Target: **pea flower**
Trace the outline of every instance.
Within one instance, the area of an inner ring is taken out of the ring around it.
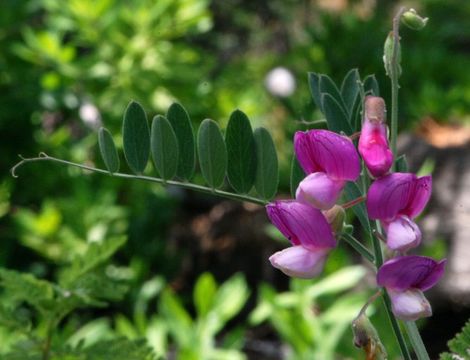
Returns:
[[[430,305],[423,292],[433,287],[439,280],[443,276],[446,259],[438,261],[428,257],[420,256],[402,256],[390,260],[384,263],[380,268],[377,274],[377,282],[379,286],[385,287],[391,299],[393,312],[397,318],[408,321],[413,321],[423,317],[428,317],[432,315],[432,310]]]
[[[358,150],[365,164],[371,175],[377,178],[386,174],[389,170],[393,161],[393,154],[389,147],[387,135],[387,128],[385,116],[385,103],[382,98],[373,96],[367,96],[365,100],[365,114],[358,146]]]
[[[349,138],[327,130],[311,130],[304,132],[296,132],[294,139],[294,147],[296,155],[300,165],[308,176],[299,184],[296,194],[296,199],[301,202],[310,204],[319,209],[326,210],[331,208],[335,204],[341,193],[346,181],[355,181],[360,173],[360,163],[358,154],[352,142]]]
[[[421,241],[421,232],[418,227],[412,220],[419,215],[426,205],[431,195],[432,181],[431,176],[424,176],[419,178],[415,175],[410,173],[393,173],[373,181],[368,191],[366,203],[368,214],[371,219],[379,219],[384,227],[387,234],[387,245],[390,249],[403,252],[419,245]]]
[[[272,265],[279,269],[287,275],[302,278],[312,278],[321,273],[329,251],[337,245],[331,228],[324,216],[320,211],[309,205],[298,202],[294,200],[283,200],[271,203],[266,206],[268,216],[272,222],[280,231],[291,242],[292,246],[276,253],[272,255],[269,259]]]

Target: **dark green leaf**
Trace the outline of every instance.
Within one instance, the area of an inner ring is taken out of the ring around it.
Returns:
[[[151,150],[152,156],[155,166],[161,177],[165,180],[172,179],[176,174],[178,166],[178,141],[174,131],[169,122],[166,118],[160,115],[156,115],[152,121],[151,134]]]
[[[205,119],[199,127],[197,144],[198,148],[199,161],[202,174],[207,183],[213,188],[216,188],[222,185],[227,167],[227,152],[224,140],[219,127],[217,123],[209,119]]]
[[[105,165],[109,172],[112,173],[118,172],[119,168],[119,159],[117,151],[112,136],[108,130],[102,127],[99,130],[98,136],[99,146],[102,158]]]
[[[363,228],[367,234],[371,234],[371,229],[366,207],[363,201],[362,202],[352,207],[353,211],[358,218]],[[351,201],[363,196],[363,195],[357,184],[352,182],[347,182],[345,189],[345,194],[347,201]]]
[[[317,107],[319,108],[322,113],[323,109],[321,99],[321,94],[319,85],[320,77],[319,75],[313,72],[309,72],[308,75],[309,85],[312,97]]]
[[[141,174],[144,170],[146,166],[150,152],[150,133],[145,112],[139,103],[131,101],[126,110],[124,115],[123,126],[123,144],[126,160],[131,170],[137,174]]]
[[[400,172],[408,172],[408,164],[406,158],[407,157],[403,154],[397,158],[395,163],[397,171]]]
[[[267,200],[272,199],[276,194],[279,180],[278,165],[278,159],[274,143],[270,134],[265,128],[259,127],[254,132],[254,136],[256,148],[256,161],[257,159],[255,186],[256,190],[260,196]]]
[[[235,110],[230,117],[226,131],[225,140],[227,149],[228,161],[227,173],[229,182],[236,192],[241,193],[248,193],[254,184],[256,172],[255,143],[251,126],[248,118],[241,110]]]
[[[178,141],[178,148],[179,150],[177,176],[182,179],[189,180],[193,175],[195,167],[195,157],[196,155],[194,134],[192,124],[189,116],[183,106],[177,103],[173,103],[167,111],[167,118],[174,130]]]
[[[347,114],[344,111],[339,103],[329,94],[322,94],[322,100],[324,111],[325,116],[327,121],[328,129],[338,133],[343,132],[347,135],[351,135],[353,132],[351,125],[349,123]]]
[[[361,96],[357,96],[353,109],[350,120],[351,126],[353,127],[353,131],[356,132],[361,131],[362,123],[362,101]]]
[[[319,84],[319,88],[321,95],[326,94],[328,94],[335,99],[340,106],[340,107],[346,114],[346,109],[340,92],[338,88],[332,79],[328,76],[324,74],[322,74],[321,76],[320,74]],[[322,101],[323,113],[325,113],[324,103],[323,102],[323,98],[320,100]]]
[[[375,77],[376,76],[372,74],[365,77],[363,82],[364,86],[364,92],[376,96],[380,96],[379,85]]]
[[[290,180],[290,185],[291,195],[294,199],[295,197],[297,188],[300,182],[304,179],[306,175],[298,162],[296,157],[294,153],[291,163]]]
[[[353,112],[356,101],[360,96],[359,87],[360,76],[357,69],[353,69],[348,72],[343,81],[341,87],[341,95],[345,104],[347,111],[349,115],[349,120],[350,124],[354,124],[353,120],[354,112]]]

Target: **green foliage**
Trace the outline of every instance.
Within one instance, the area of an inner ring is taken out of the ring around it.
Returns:
[[[226,129],[225,140],[227,148],[227,173],[228,179],[232,187],[239,193],[248,193],[255,181],[257,160],[256,159],[255,143],[250,122],[247,116],[241,110],[235,110],[231,115]]]
[[[257,192],[263,199],[270,200],[276,195],[279,181],[278,160],[277,154],[274,143],[268,131],[264,128],[261,127],[256,129],[253,134],[255,142],[256,156],[256,165],[255,188]]]
[[[199,129],[197,145],[199,157],[200,168],[205,180],[211,188],[217,188],[222,185],[227,167],[227,152],[225,143],[218,124],[212,120],[206,119],[201,124]]]
[[[170,123],[165,117],[159,115],[154,117],[151,128],[151,150],[154,163],[157,170],[161,177],[165,180],[171,179],[176,175],[178,167],[178,159],[179,155],[178,142],[174,131]]]
[[[300,182],[303,180],[306,175],[300,165],[295,155],[293,157],[292,155],[290,174],[290,189],[291,195],[294,199],[296,195],[296,190]]]
[[[440,358],[442,360],[467,359],[469,358],[470,354],[470,321],[467,322],[462,329],[460,333],[459,333],[452,339],[448,343],[448,345],[450,352],[441,353]]]
[[[102,158],[105,165],[108,170],[112,173],[119,171],[119,159],[114,141],[111,134],[108,130],[104,128],[99,128],[98,138],[99,146]]]
[[[123,122],[123,139],[124,153],[128,164],[132,171],[137,174],[141,174],[145,168],[147,164],[150,151],[150,133],[146,113],[138,102],[131,101],[125,111]]]
[[[328,360],[338,358],[339,353],[349,356],[354,353],[350,337],[348,336],[346,342],[342,340],[344,334],[349,328],[351,322],[356,316],[367,297],[365,292],[345,292],[350,290],[360,282],[365,273],[364,268],[357,266],[344,268],[320,280],[316,280],[313,284],[295,279],[291,280],[291,286],[290,291],[278,294],[270,287],[266,285],[261,287],[258,305],[250,315],[250,323],[255,326],[267,321],[274,327],[281,337],[283,342],[287,343],[292,351],[288,358],[298,360],[316,358]],[[329,305],[324,307],[324,303]]]

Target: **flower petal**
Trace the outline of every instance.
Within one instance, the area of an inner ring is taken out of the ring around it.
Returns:
[[[418,226],[406,216],[399,216],[391,222],[386,226],[387,238],[387,245],[390,249],[398,251],[404,252],[419,245],[421,241],[421,232]]]
[[[430,317],[432,314],[431,306],[421,290],[417,289],[402,292],[390,290],[388,292],[390,296],[392,304],[392,311],[397,318],[407,321],[414,321],[423,317]]]
[[[336,242],[331,228],[323,214],[318,210],[309,205],[292,200],[285,200],[281,201],[276,201],[271,203],[266,206],[268,216],[273,224],[281,231],[281,233],[289,239],[293,245],[301,245],[311,250],[315,250],[321,248],[332,248],[336,246]]]
[[[409,173],[392,173],[376,180],[373,182],[368,191],[366,203],[368,214],[371,219],[378,219],[386,221],[391,221],[399,214],[402,209],[406,207],[408,203],[415,185],[414,182],[416,175]]]
[[[309,204],[318,209],[327,210],[334,206],[341,193],[344,186],[344,181],[334,180],[329,177],[324,173],[320,172],[316,172],[309,175],[303,180],[300,183],[296,192],[296,200],[304,203]]]
[[[312,278],[318,275],[322,272],[329,250],[328,249],[324,249],[316,251],[310,251],[302,246],[298,245],[287,248],[272,255],[269,260],[273,266],[279,269],[284,273],[289,276],[301,278]]]
[[[432,188],[432,178],[430,175],[421,177],[415,180],[414,185],[414,190],[412,193],[406,208],[401,212],[407,215],[412,219],[419,215],[425,207],[429,200],[431,196]]]
[[[333,179],[355,181],[359,175],[360,171],[360,162],[358,154],[352,142],[349,138],[327,130],[312,130],[305,132],[296,132],[294,139],[294,147],[297,158],[301,166],[307,174],[315,172],[323,172]]]
[[[403,291],[414,288],[424,291],[429,289],[434,286],[443,275],[446,260],[437,261],[431,258],[422,256],[405,256],[394,258],[384,263],[380,268],[377,274],[377,281],[378,285],[392,290]]]

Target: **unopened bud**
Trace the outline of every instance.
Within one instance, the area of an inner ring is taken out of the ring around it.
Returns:
[[[379,338],[377,331],[368,318],[365,313],[361,313],[357,318],[353,320],[352,327],[354,338],[353,340],[356,347],[361,348],[366,352],[366,359],[370,359],[383,360],[387,359],[387,354],[385,349]]]
[[[365,100],[365,118],[370,121],[382,123],[385,121],[385,112],[386,114],[385,103],[383,98],[374,96],[367,96]]]
[[[415,10],[411,8],[402,15],[402,22],[408,27],[414,30],[419,30],[423,29],[426,25],[429,19],[427,18],[422,18]]]
[[[401,65],[400,67],[401,59],[401,51],[399,39],[397,39],[397,50],[396,59],[393,59],[394,36],[393,32],[390,32],[386,39],[384,46],[384,53],[383,58],[386,74],[387,76],[391,77],[394,72],[394,67],[396,67],[396,75],[398,78],[401,74]]]
[[[327,221],[331,226],[332,229],[334,233],[338,233],[342,231],[345,217],[345,213],[344,208],[338,205],[334,205],[331,209],[328,210],[323,212],[324,215]]]

